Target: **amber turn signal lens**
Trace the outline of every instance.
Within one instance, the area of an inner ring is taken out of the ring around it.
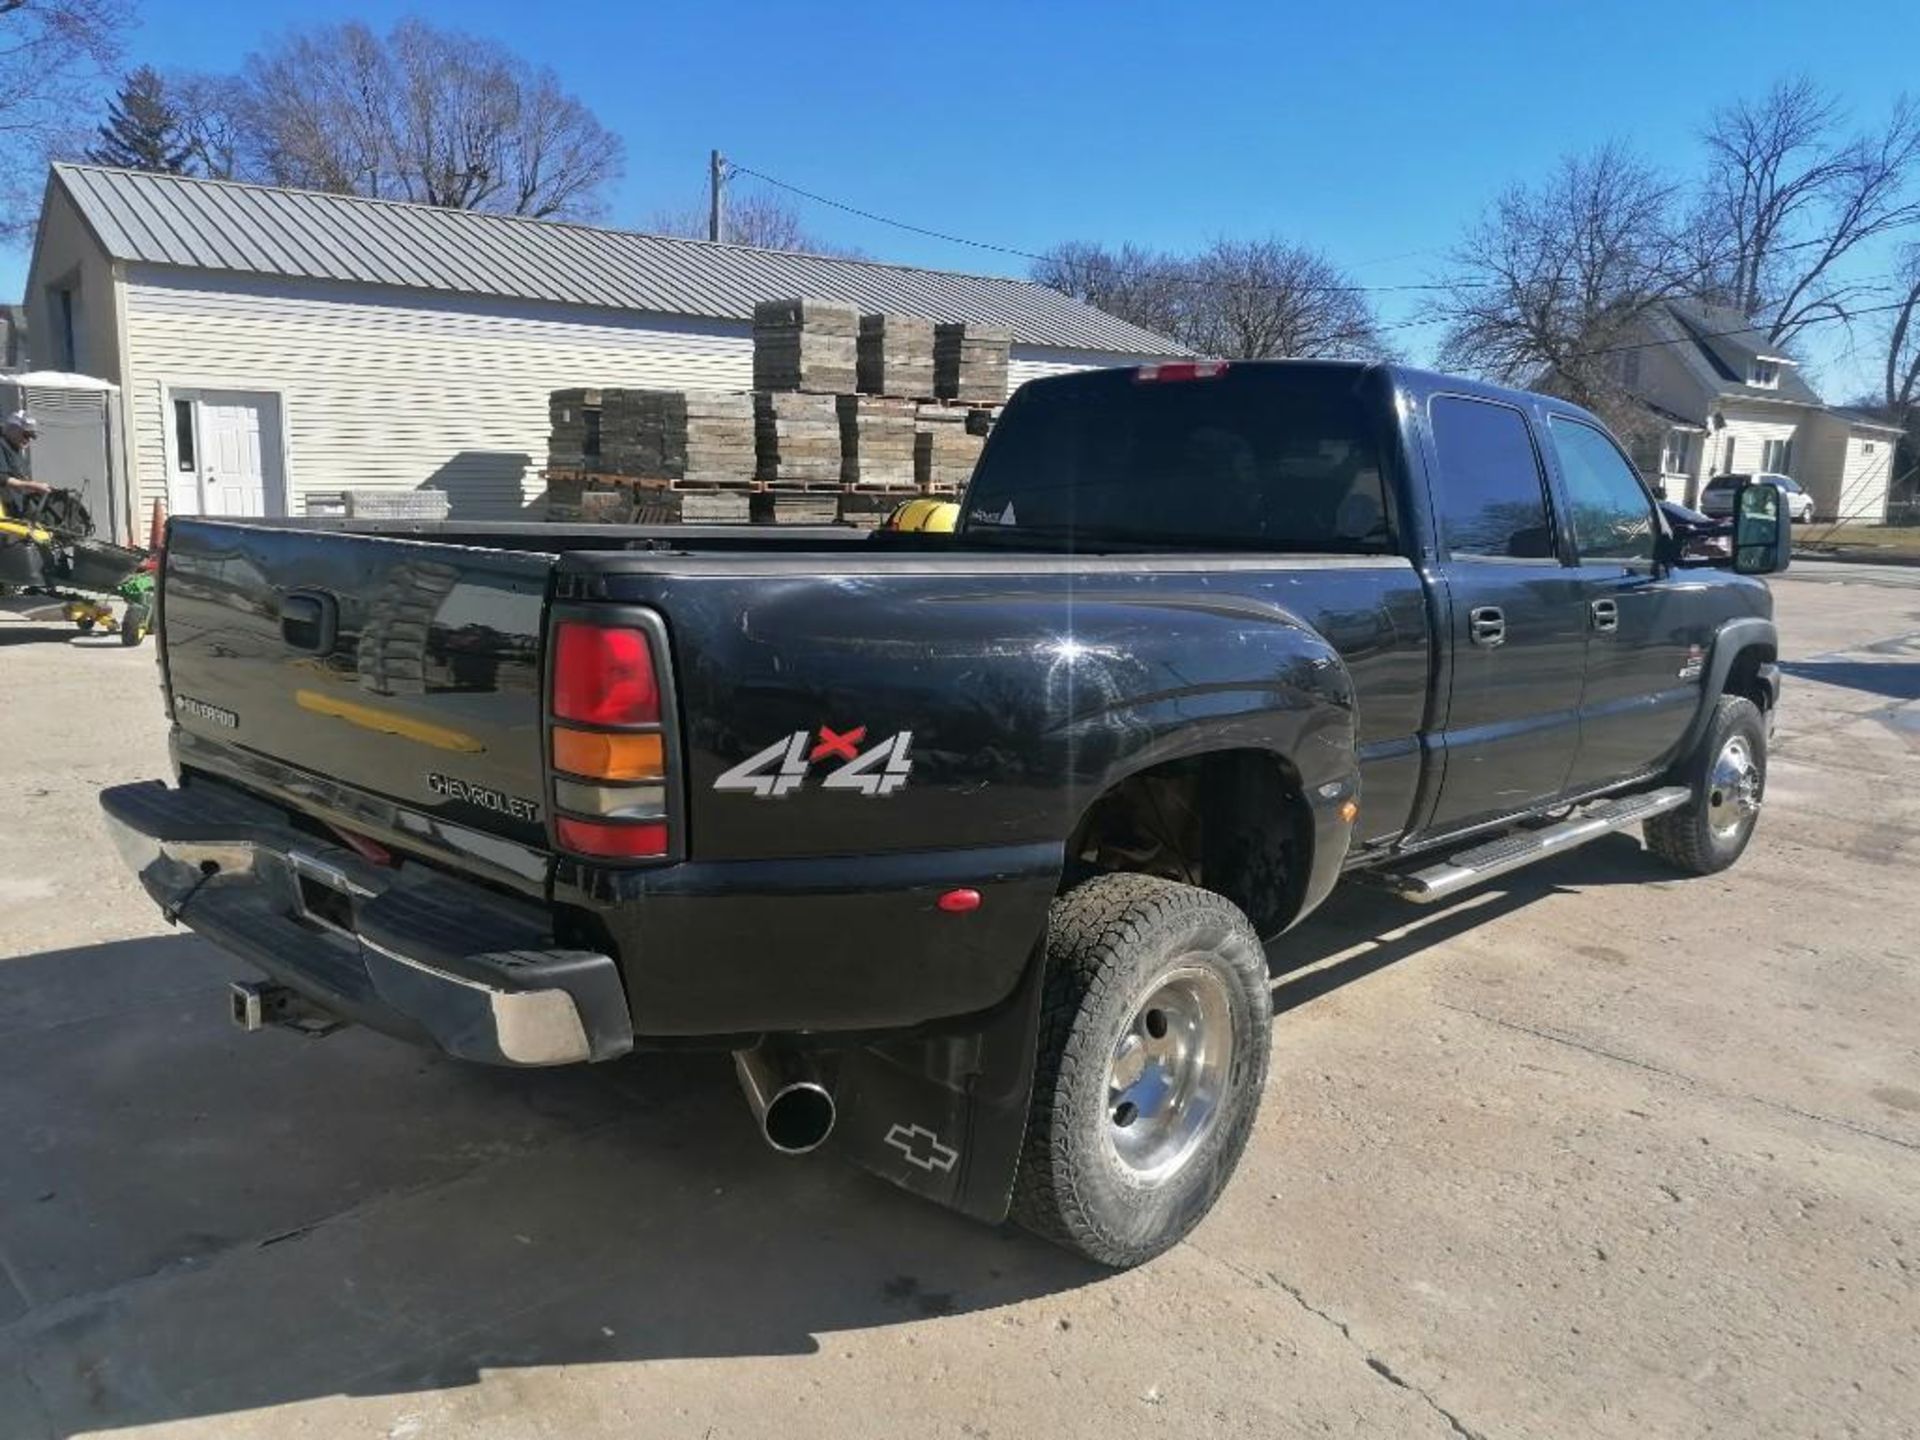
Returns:
[[[590,778],[620,781],[660,780],[664,775],[664,753],[662,736],[658,733],[599,733],[557,728],[552,731],[552,758],[555,769],[566,773]]]

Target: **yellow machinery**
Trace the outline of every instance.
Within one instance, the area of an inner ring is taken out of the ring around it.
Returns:
[[[24,603],[7,607],[21,614],[45,613],[48,601],[59,602],[61,615],[85,634],[97,631],[118,635],[125,646],[139,645],[149,632],[152,617],[153,577],[144,567],[145,554],[49,527],[36,516],[21,517],[0,511],[0,594],[19,595]],[[110,600],[122,602],[118,614]]]
[[[927,497],[917,497],[904,502],[892,511],[882,528],[895,531],[908,532],[951,533],[956,529],[959,516],[958,503]]]

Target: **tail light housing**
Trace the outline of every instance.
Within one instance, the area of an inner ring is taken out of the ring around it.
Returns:
[[[671,717],[665,630],[652,612],[617,609],[590,618],[562,613],[554,621],[549,649],[547,751],[553,836],[560,849],[589,858],[619,861],[671,859],[677,851],[676,788],[668,723]]]

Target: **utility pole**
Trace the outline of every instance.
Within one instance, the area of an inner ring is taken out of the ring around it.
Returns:
[[[710,151],[710,200],[708,236],[709,241],[719,242],[725,239],[725,209],[724,188],[726,177],[726,159],[718,149]]]

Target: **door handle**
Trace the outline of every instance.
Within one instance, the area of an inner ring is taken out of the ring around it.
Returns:
[[[279,609],[282,638],[290,648],[325,655],[333,651],[338,629],[338,612],[336,599],[326,591],[290,591],[281,597]]]
[[[1590,612],[1594,630],[1604,632],[1612,632],[1617,630],[1619,621],[1618,606],[1616,600],[1603,598],[1590,601]]]
[[[1488,648],[1496,647],[1504,643],[1506,636],[1506,623],[1502,608],[1495,606],[1481,606],[1471,610],[1469,614],[1469,632],[1472,643]]]

